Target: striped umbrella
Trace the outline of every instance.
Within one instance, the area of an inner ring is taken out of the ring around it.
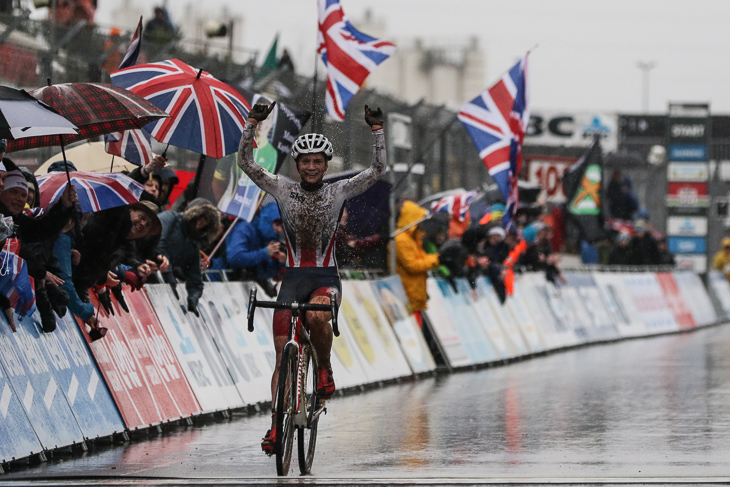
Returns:
[[[77,172],[71,171],[70,175],[71,183],[77,191],[80,208],[83,213],[94,212],[138,202],[144,187],[140,184],[124,174],[115,173]],[[54,172],[44,175],[38,176],[41,206],[46,208],[58,201],[66,187],[67,181],[66,173]]]

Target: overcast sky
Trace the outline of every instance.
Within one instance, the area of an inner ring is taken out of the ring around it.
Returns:
[[[527,50],[538,44],[530,59],[530,83],[533,109],[640,112],[643,105],[642,70],[637,67],[638,62],[652,62],[656,65],[650,72],[649,110],[653,112],[665,112],[668,102],[709,102],[714,113],[730,113],[730,27],[730,3],[726,0],[614,0],[601,2],[584,0],[341,0],[345,12],[355,26],[368,7],[376,17],[384,17],[392,41],[417,37],[438,42],[465,42],[471,36],[477,36],[487,58],[486,86],[494,81]],[[225,6],[244,19],[244,47],[267,51],[276,32],[280,32],[279,47],[288,47],[300,72],[312,72],[317,26],[316,0],[206,0],[194,4],[197,11],[218,12]],[[99,0],[97,22],[111,25],[111,0]],[[152,2],[148,0],[129,0],[146,19],[151,17]],[[188,0],[167,0],[173,18],[183,15]]]

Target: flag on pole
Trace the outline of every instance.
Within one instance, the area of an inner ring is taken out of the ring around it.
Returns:
[[[318,34],[318,52],[321,56],[327,70],[326,103],[327,113],[337,121],[343,121],[348,103],[357,92],[369,74],[395,51],[395,44],[372,37],[356,30],[346,17],[338,0],[318,0],[319,29]]]
[[[151,146],[150,135],[142,129],[135,129],[122,132],[116,132],[104,135],[105,145],[105,152],[118,156],[130,162],[139,166],[144,166],[150,163],[154,157]]]
[[[566,208],[568,217],[576,222],[581,231],[581,238],[591,243],[605,238],[601,196],[603,163],[600,143],[597,138],[585,154],[569,168],[562,178],[562,183],[567,199]]]
[[[140,51],[143,26],[142,21],[142,15],[140,17],[138,25],[134,33],[129,47],[123,59],[118,68],[121,69],[135,65]]]
[[[527,79],[527,63],[528,53],[493,85],[462,107],[458,115],[477,148],[482,159],[505,200],[507,208],[503,217],[504,224],[509,225],[516,211],[518,202],[518,177],[522,164],[522,145],[529,118]]]
[[[255,78],[256,82],[257,81],[264,78],[269,74],[277,69],[278,65],[278,59],[277,55],[279,34],[278,32],[275,37],[268,53]]]
[[[449,214],[451,218],[463,222],[466,220],[467,214],[472,201],[474,200],[477,195],[477,191],[468,191],[468,192],[447,196],[438,201],[432,203],[431,207],[433,212],[438,213],[444,213]]]

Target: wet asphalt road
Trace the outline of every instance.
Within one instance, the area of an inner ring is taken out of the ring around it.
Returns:
[[[532,484],[593,485],[730,483],[730,326],[722,325],[690,333],[619,342],[574,349],[501,366],[417,380],[335,397],[321,422],[312,476],[299,478],[295,452],[288,483],[364,484]],[[259,442],[269,423],[267,414],[235,414],[230,421],[210,421],[198,426],[173,428],[149,439],[95,448],[87,453],[61,456],[31,468],[18,468],[0,477],[0,484],[24,485],[26,480],[45,480],[43,484],[83,483],[148,484],[277,484],[274,461],[261,453]]]

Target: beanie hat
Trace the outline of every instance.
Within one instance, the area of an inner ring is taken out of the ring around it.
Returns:
[[[28,188],[28,184],[24,176],[21,171],[16,169],[7,173],[5,180],[4,190],[7,190],[15,188],[22,188],[27,194]]]
[[[528,245],[529,244],[533,244],[537,236],[537,230],[534,226],[530,225],[526,227],[525,227],[522,232],[522,237]]]
[[[503,239],[505,238],[506,234],[504,229],[500,226],[495,226],[488,230],[488,236],[497,235],[498,235]]]

